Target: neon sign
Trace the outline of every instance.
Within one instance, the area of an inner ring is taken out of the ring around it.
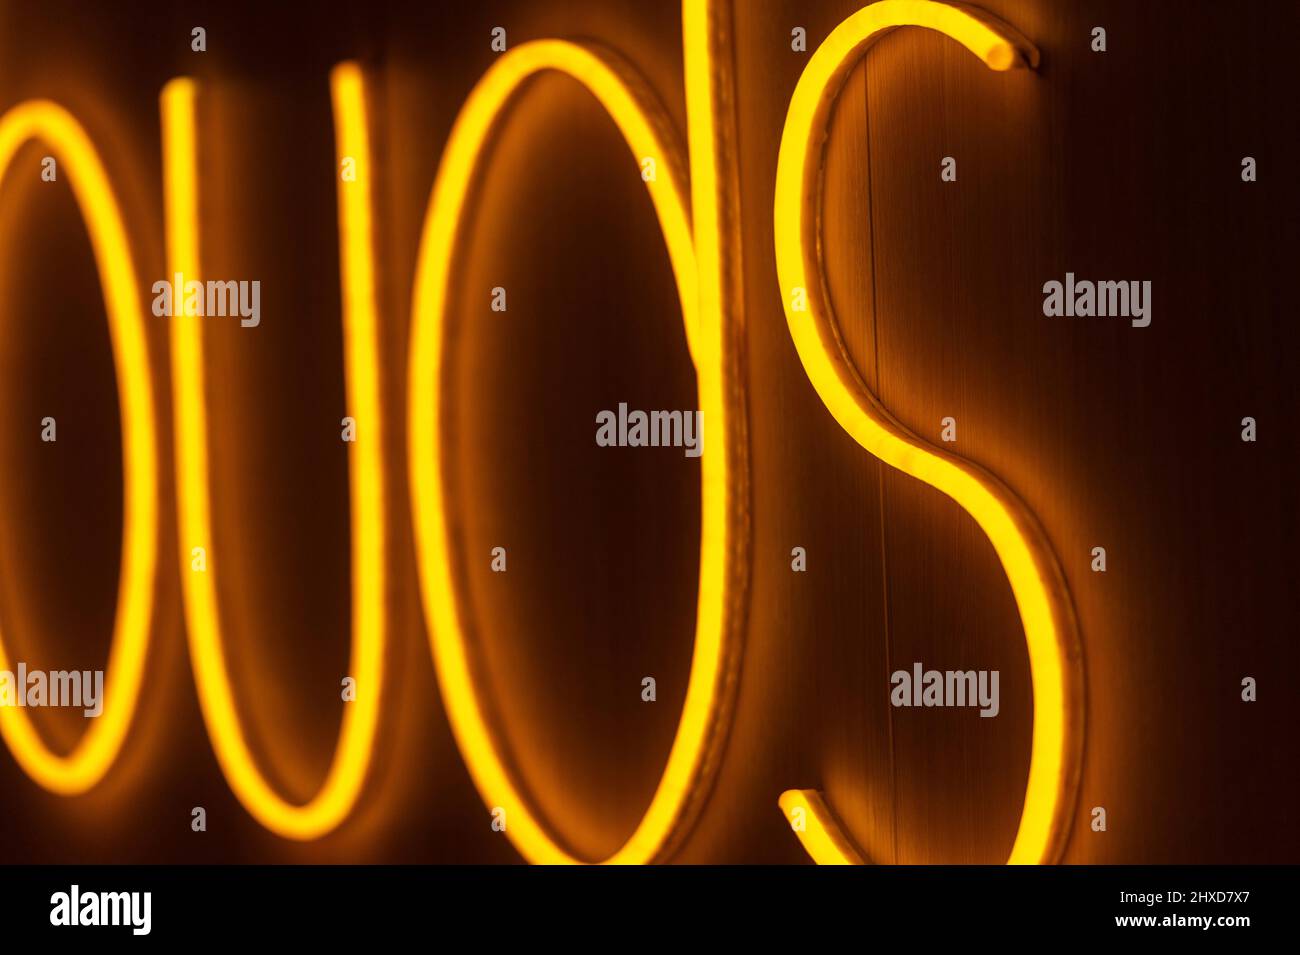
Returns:
[[[215,577],[220,568],[220,554],[207,561],[212,534],[202,322],[198,316],[179,314],[172,329],[171,348],[181,580],[191,662],[204,720],[223,773],[242,804],[266,827],[288,838],[315,839],[336,827],[350,813],[362,788],[373,750],[383,686],[383,656],[388,624],[384,599],[386,531],[382,471],[384,436],[379,394],[378,326],[371,233],[370,153],[362,75],[356,64],[344,63],[334,69],[331,79],[338,156],[355,160],[359,173],[356,182],[339,182],[339,231],[347,394],[350,407],[367,422],[369,438],[350,445],[353,635],[351,673],[365,690],[344,709],[338,744],[325,782],[314,798],[302,807],[290,804],[277,794],[257,767],[238,714],[222,647],[222,630]],[[195,117],[199,86],[185,78],[170,81],[161,96],[164,155],[164,188],[169,270],[197,280],[203,273],[198,225],[197,136]],[[205,569],[192,568],[193,548],[204,547]]]
[[[65,757],[51,752],[22,708],[0,706],[0,731],[22,769],[43,787],[62,796],[86,792],[103,778],[120,752],[139,697],[149,643],[157,559],[158,505],[157,497],[158,453],[155,410],[140,295],[141,283],[134,264],[118,203],[94,145],[74,117],[55,103],[33,99],[14,107],[0,118],[0,185],[18,148],[33,137],[45,142],[64,165],[90,236],[108,316],[121,412],[124,478],[124,524],[119,590],[108,665],[106,694],[114,701]],[[0,637],[0,670],[12,669],[3,641]]]
[[[646,181],[676,282],[711,452],[701,458],[699,572],[694,645],[685,700],[665,767],[646,811],[629,839],[605,862],[640,863],[664,860],[689,830],[717,769],[733,704],[749,574],[748,461],[742,352],[733,65],[727,0],[682,0],[687,129],[685,146],[633,67],[596,45],[560,40],[531,41],[503,53],[468,95],[445,146],[427,209],[416,264],[407,384],[410,503],[422,604],[441,693],[458,746],[485,805],[510,807],[509,838],[528,861],[578,863],[529,806],[494,737],[455,580],[450,501],[442,468],[450,277],[468,201],[490,136],[523,82],[541,71],[558,71],[578,81],[614,120],[636,163],[651,157],[662,174]],[[1008,488],[981,467],[930,446],[906,430],[867,389],[842,351],[821,275],[818,208],[825,123],[841,82],[880,30],[919,25],[951,36],[997,71],[1035,60],[1036,51],[1007,27],[974,12],[928,0],[878,0],[842,22],[811,57],[791,99],[780,147],[774,209],[777,266],[790,332],[809,380],[834,418],[872,455],[942,491],[971,513],[994,545],[1020,610],[1033,677],[1034,731],[1024,810],[1009,862],[1052,862],[1063,845],[1083,745],[1078,635],[1062,577],[1038,522]],[[349,405],[370,430],[349,452],[353,620],[351,672],[366,690],[345,708],[333,760],[319,792],[302,806],[285,801],[258,767],[238,713],[226,660],[217,585],[222,555],[213,553],[204,345],[199,318],[177,313],[170,343],[180,573],[190,659],[205,724],[222,771],[241,804],[263,825],[286,838],[309,840],[330,832],[352,813],[370,768],[383,694],[383,658],[390,631],[383,596],[388,576],[383,466],[388,439],[379,402],[386,372],[379,360],[372,212],[372,170],[364,75],[355,63],[342,63],[330,74],[337,158],[355,162],[356,180],[338,183],[344,362]],[[121,749],[141,691],[157,557],[157,422],[144,343],[141,290],[110,183],[89,139],[70,115],[54,104],[33,100],[0,117],[0,178],[21,143],[40,137],[65,161],[93,244],[109,317],[122,407],[126,509],[120,594],[108,672],[109,705],[69,757],[52,755],[22,711],[0,707],[0,731],[26,773],[52,793],[82,793],[102,779]],[[203,93],[197,81],[179,77],[160,96],[168,273],[201,280],[197,114]],[[801,842],[816,862],[864,861],[818,792],[794,790],[781,795],[782,808],[808,816]],[[0,670],[9,662],[0,639]]]
[[[866,7],[842,22],[813,54],[792,95],[779,150],[774,211],[777,266],[790,333],[810,381],[838,423],[871,455],[947,494],[975,519],[994,547],[1011,586],[1024,629],[1032,676],[1034,715],[1030,765],[1019,829],[1008,860],[1011,864],[1054,861],[1063,847],[1082,751],[1082,672],[1076,625],[1063,578],[1045,536],[1031,512],[1000,480],[974,463],[938,449],[913,434],[884,408],[856,371],[842,346],[821,273],[819,211],[822,149],[828,115],[844,78],[879,32],[901,26],[924,26],[957,40],[992,69],[999,71],[1037,62],[1037,51],[1004,25],[961,9],[922,0],[886,0]],[[863,861],[818,793],[789,790],[779,800],[787,815],[801,809],[806,827],[798,832],[807,851],[818,862],[845,863]]]
[[[674,159],[681,151],[659,131],[670,128],[660,108],[637,91],[646,87],[627,66],[601,51],[577,43],[542,41],[525,44],[501,56],[470,94],[454,126],[438,172],[420,246],[413,301],[409,389],[409,465],[422,597],[441,691],[460,750],[487,805],[511,807],[508,835],[526,858],[537,863],[579,862],[560,846],[527,805],[498,750],[478,696],[454,581],[446,499],[440,466],[442,397],[448,281],[464,206],[485,141],[512,93],[530,76],[542,70],[558,70],[581,82],[614,120],[637,161],[651,156],[668,175],[648,185],[676,278],[687,339],[696,370],[701,410],[715,447],[731,448],[735,431],[721,367],[725,349],[716,213],[716,189],[705,196],[717,151],[693,149],[690,155],[696,218],[693,239],[685,191]],[[733,518],[737,485],[729,473],[729,453],[702,456],[700,563],[695,644],[685,701],[668,760],[650,805],[633,834],[608,863],[653,862],[680,829],[701,789],[700,778],[709,766],[706,757],[717,744],[731,676],[728,671],[737,602],[730,593],[737,551],[732,542],[743,533]],[[694,76],[707,95],[687,101],[691,133],[712,140],[714,116],[706,3],[687,2],[683,8],[688,84]]]

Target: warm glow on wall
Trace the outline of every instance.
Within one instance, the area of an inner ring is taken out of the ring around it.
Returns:
[[[352,416],[365,424],[366,439],[352,444],[350,467],[353,599],[353,654],[349,672],[358,687],[356,698],[345,706],[338,744],[327,778],[316,796],[305,805],[292,805],[276,793],[257,766],[245,736],[226,662],[215,578],[222,556],[212,553],[211,485],[208,458],[208,423],[202,317],[177,313],[171,341],[179,522],[179,558],[192,667],[206,725],[223,772],[245,808],[273,832],[294,839],[315,839],[339,825],[354,807],[370,764],[383,694],[383,658],[386,639],[384,458],[370,201],[373,178],[362,74],[356,64],[344,63],[331,76],[338,161],[355,161],[356,181],[338,180],[338,205],[347,396]],[[199,239],[196,102],[200,88],[192,79],[177,79],[168,84],[161,98],[165,161],[165,198],[169,271],[196,282],[203,273]],[[205,569],[194,569],[194,548],[205,548]]]
[[[448,357],[444,349],[450,304],[450,276],[466,202],[488,138],[520,84],[539,71],[556,70],[576,80],[592,93],[617,125],[632,154],[631,169],[645,157],[654,158],[662,175],[647,183],[674,270],[710,448],[701,460],[700,570],[695,644],[686,698],[666,766],[648,810],[624,845],[606,863],[642,863],[657,860],[699,798],[709,757],[724,729],[736,617],[734,578],[741,531],[733,526],[738,479],[731,466],[735,401],[724,394],[727,326],[722,317],[723,283],[717,221],[720,188],[713,134],[717,107],[708,77],[713,75],[707,2],[688,0],[684,5],[684,40],[688,75],[691,173],[696,218],[694,239],[678,145],[662,109],[640,91],[648,88],[626,64],[595,48],[560,40],[526,43],[504,54],[474,88],[459,115],[444,152],[425,222],[412,305],[409,416],[410,480],[425,612],[442,694],[461,752],[487,806],[507,810],[509,837],[528,860],[541,863],[581,862],[561,847],[519,791],[485,717],[453,573],[457,558],[449,531],[449,507],[440,461]]]
[[[1008,863],[1054,862],[1068,835],[1082,749],[1082,663],[1075,620],[1063,578],[1045,535],[1033,515],[1007,486],[980,466],[939,449],[913,434],[880,404],[846,354],[829,301],[822,271],[819,212],[826,124],[843,81],[878,33],[898,26],[922,26],[954,38],[995,71],[1036,62],[1037,53],[1009,29],[989,18],[928,0],[880,0],[849,17],[835,29],[809,59],[789,104],[778,160],[774,216],[777,265],[789,329],[809,379],[835,420],[873,456],[947,494],[976,520],[993,545],[1013,591],[1023,626],[1031,667],[1034,713],[1031,758],[1020,825]],[[782,808],[804,807],[807,828],[795,830],[816,861],[849,861],[847,840],[816,793],[792,791],[782,796]]]
[[[732,11],[726,0],[684,0],[682,9],[686,142],[640,72],[599,44],[547,38],[504,48],[468,94],[445,143],[424,215],[415,265],[405,369],[383,361],[376,257],[377,173],[373,159],[365,77],[358,63],[343,62],[330,73],[336,169],[336,192],[347,413],[365,434],[348,449],[353,699],[345,704],[332,762],[315,796],[300,806],[285,799],[259,764],[232,684],[217,576],[233,563],[214,549],[214,499],[208,367],[203,317],[180,308],[168,325],[180,588],[190,660],[204,725],[229,788],[257,822],[283,838],[305,841],[328,835],[353,814],[371,771],[386,693],[385,652],[390,649],[393,533],[386,479],[406,466],[414,544],[411,598],[417,586],[438,684],[456,744],[484,805],[508,813],[507,837],[526,861],[583,864],[531,801],[492,713],[468,601],[448,461],[455,453],[446,425],[456,402],[475,402],[474,394],[452,394],[458,310],[457,266],[476,186],[521,87],[541,72],[557,72],[581,84],[615,124],[630,153],[629,178],[649,159],[656,172],[644,181],[671,264],[709,448],[700,460],[699,567],[689,674],[667,761],[637,826],[607,863],[665,861],[690,832],[719,769],[735,704],[752,569],[749,404],[745,344]],[[993,71],[1037,64],[1037,51],[1010,28],[974,11],[928,0],[878,0],[844,20],[809,57],[788,106],[776,167],[774,222],[776,267],[788,328],[808,380],[837,423],[874,457],[946,494],[972,516],[992,544],[1013,594],[1025,635],[1033,692],[1032,744],[1021,816],[1009,863],[1056,862],[1069,832],[1084,743],[1082,658],[1073,607],[1046,533],[1016,494],[984,467],[931,445],[906,428],[876,397],[853,366],[831,308],[822,261],[821,211],[827,125],[842,84],[882,30],[918,25],[955,39]],[[25,773],[54,793],[79,795],[100,782],[118,756],[140,699],[150,636],[159,535],[158,438],[141,289],[118,204],[95,148],[74,117],[54,103],[28,100],[0,117],[0,187],[20,147],[33,138],[46,143],[65,167],[92,243],[109,320],[121,410],[125,507],[121,572],[105,711],[68,756],[55,756],[22,708],[0,707],[0,731]],[[160,94],[166,271],[194,283],[204,275],[199,81],[173,78]],[[808,855],[819,864],[867,861],[819,792],[793,789],[779,799]],[[386,422],[382,397],[405,371],[407,460],[399,462],[401,423]],[[0,670],[9,669],[11,654],[0,639]]]
[[[154,399],[145,331],[140,279],[133,261],[121,212],[95,147],[76,119],[63,108],[49,101],[27,101],[0,117],[0,188],[18,149],[33,138],[45,143],[68,175],[91,240],[108,317],[120,402],[124,475],[124,522],[119,590],[105,692],[114,701],[91,725],[70,755],[58,756],[45,745],[24,708],[0,706],[0,731],[22,768],[43,787],[63,795],[81,794],[99,782],[118,756],[138,703],[149,643],[157,561],[158,513],[158,453]],[[13,665],[0,638],[0,671],[9,671]]]

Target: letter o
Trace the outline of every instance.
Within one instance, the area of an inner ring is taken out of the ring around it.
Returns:
[[[497,750],[474,683],[453,577],[446,500],[440,460],[448,276],[467,199],[487,139],[510,99],[527,77],[553,69],[575,79],[594,95],[619,128],[636,164],[645,156],[661,157],[657,182],[647,184],[670,258],[679,294],[688,345],[704,390],[714,386],[706,357],[715,351],[700,335],[699,279],[678,149],[666,133],[671,127],[661,110],[643,91],[647,87],[627,66],[605,51],[566,41],[544,40],[518,46],[498,59],[471,92],[455,122],[433,188],[419,250],[413,298],[408,390],[409,472],[422,601],[441,692],[459,748],[486,806],[511,806],[508,836],[527,860],[537,863],[580,863],[555,841],[525,800]],[[723,626],[728,524],[725,509],[725,455],[715,452],[702,475],[700,591],[694,651],[685,703],[665,769],[650,804],[633,834],[606,863],[643,863],[661,859],[671,838],[681,832],[717,739],[728,648]],[[715,432],[709,438],[725,447],[726,437]]]
[[[13,107],[0,120],[0,183],[19,148],[31,138],[44,141],[62,163],[86,225],[98,270],[109,324],[121,416],[124,481],[123,542],[116,613],[107,666],[104,709],[67,756],[56,755],[46,746],[23,708],[0,706],[0,731],[19,764],[38,784],[62,796],[83,793],[99,783],[117,758],[138,702],[149,643],[157,562],[158,525],[156,417],[139,282],[119,207],[95,147],[76,119],[62,107],[47,100],[30,100]],[[11,670],[11,662],[0,638],[0,670]]]

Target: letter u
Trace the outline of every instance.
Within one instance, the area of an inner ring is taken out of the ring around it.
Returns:
[[[356,182],[338,184],[339,230],[347,400],[353,416],[366,423],[366,439],[348,445],[353,609],[351,672],[359,688],[356,700],[346,704],[334,757],[323,786],[307,804],[292,805],[275,792],[255,763],[239,716],[223,650],[223,634],[215,575],[222,571],[222,554],[213,552],[207,412],[202,321],[186,315],[173,319],[171,345],[179,550],[187,636],[202,714],[222,771],[242,804],[263,825],[282,836],[302,840],[318,838],[336,827],[355,806],[371,761],[382,696],[384,650],[389,622],[385,595],[387,516],[382,467],[384,446],[370,199],[373,179],[362,72],[355,63],[341,63],[331,73],[337,157],[353,156],[359,169]],[[196,81],[178,77],[161,93],[168,267],[196,280],[202,277],[198,221]],[[191,547],[207,547],[209,560],[207,572],[193,572],[188,564]]]

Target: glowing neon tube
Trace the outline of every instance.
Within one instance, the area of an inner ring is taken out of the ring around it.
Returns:
[[[59,795],[82,794],[101,780],[116,759],[137,707],[149,643],[157,561],[158,514],[157,497],[158,455],[154,398],[139,281],[119,207],[103,165],[89,137],[70,112],[47,100],[29,100],[9,110],[0,120],[0,182],[6,174],[18,149],[31,138],[45,142],[66,174],[87,227],[101,283],[110,332],[121,417],[124,478],[122,551],[114,626],[107,667],[104,708],[68,755],[59,757],[47,747],[23,708],[0,706],[0,732],[22,768],[40,785]],[[0,671],[13,669],[0,637]]]
[[[789,329],[808,378],[835,420],[871,455],[947,494],[974,518],[992,543],[1013,591],[1024,630],[1032,677],[1034,716],[1030,763],[1021,818],[1008,863],[1054,862],[1065,844],[1080,768],[1083,729],[1082,664],[1076,623],[1064,581],[1048,541],[1033,515],[1008,487],[980,466],[926,443],[895,419],[868,388],[841,345],[820,262],[819,208],[827,121],[843,81],[881,31],[900,26],[924,26],[957,40],[990,68],[999,71],[1037,62],[1037,52],[1011,29],[980,13],[927,0],[882,0],[858,11],[838,25],[810,58],[791,99],[779,150],[774,213],[777,268]],[[798,835],[814,859],[850,861],[843,847],[852,845],[813,791],[788,791],[782,798],[782,807],[805,806],[808,827]],[[794,310],[794,290],[806,290],[807,311]]]
[[[701,461],[701,541],[695,641],[685,701],[666,766],[646,812],[625,844],[606,863],[641,863],[659,860],[687,827],[704,796],[729,712],[738,614],[736,555],[742,552],[732,445],[732,409],[720,363],[727,346],[718,304],[722,293],[717,242],[696,253],[677,146],[668,136],[669,122],[644,92],[647,85],[608,52],[577,43],[546,40],[524,44],[501,56],[472,90],[454,125],[435,180],[419,252],[413,301],[408,406],[410,484],[422,598],[442,696],[459,747],[486,806],[508,808],[507,835],[527,860],[538,863],[581,863],[560,846],[522,795],[495,742],[479,696],[452,569],[454,561],[441,459],[445,378],[449,364],[444,341],[449,323],[449,280],[466,203],[489,137],[514,93],[529,76],[551,69],[575,79],[591,92],[617,125],[635,158],[658,157],[662,175],[648,185],[675,276],[710,444]],[[698,12],[704,4],[688,0],[685,19],[688,70],[701,68],[696,58],[710,56],[708,37],[691,33],[707,26]],[[690,103],[691,134],[709,130],[711,102]],[[710,170],[692,167],[693,191],[700,197],[701,183],[714,181]],[[716,229],[713,221],[696,222],[696,235]],[[697,253],[708,267],[707,276],[697,266]]]
[[[350,412],[363,427],[361,439],[350,445],[352,596],[352,653],[349,671],[359,689],[355,700],[345,705],[338,743],[327,777],[315,797],[303,805],[290,804],[274,791],[258,768],[246,741],[226,666],[215,578],[221,567],[221,554],[213,554],[202,318],[178,314],[174,319],[171,346],[176,455],[180,569],[191,661],[204,719],[223,773],[245,808],[267,828],[290,839],[309,840],[328,833],[343,821],[355,805],[371,762],[382,695],[383,657],[388,621],[384,592],[386,579],[386,510],[382,471],[384,436],[381,409],[370,195],[373,181],[362,73],[354,63],[343,63],[331,75],[337,154],[356,161],[356,182],[339,181],[338,194],[346,385]],[[202,273],[198,226],[196,83],[182,77],[168,83],[161,97],[164,150],[164,185],[169,271],[198,281]],[[207,571],[190,570],[191,547],[207,548]]]
[[[865,860],[825,802],[821,794],[813,790],[788,790],[780,796],[779,804],[787,819],[792,821],[802,816],[803,827],[795,830],[803,848],[818,865],[863,865]]]

